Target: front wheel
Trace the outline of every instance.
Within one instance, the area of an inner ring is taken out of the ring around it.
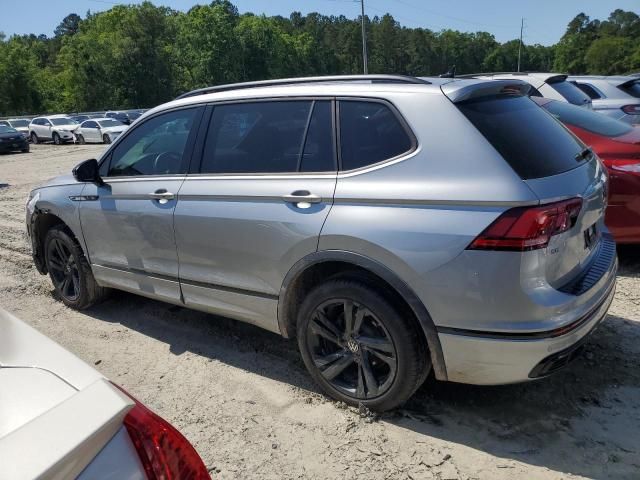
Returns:
[[[52,136],[53,142],[56,145],[61,145],[61,139],[58,133],[54,132]]]
[[[84,145],[86,143],[85,139],[82,134],[81,136],[80,134],[78,135],[77,136],[77,143],[81,145]]]
[[[316,382],[329,396],[352,405],[362,404],[375,411],[389,410],[405,402],[423,382],[431,364],[419,330],[411,315],[396,306],[377,291],[358,281],[348,280],[334,280],[321,285],[310,292],[302,304],[298,316],[297,331],[298,343],[304,363]]]
[[[35,132],[31,132],[30,139],[31,137],[31,142],[34,144],[38,144],[39,140],[37,134]]]
[[[108,134],[104,134],[103,137],[103,143],[105,144],[109,144],[111,143],[111,139],[109,135]]]
[[[54,226],[47,233],[44,247],[46,266],[55,289],[65,305],[79,310],[87,308],[103,299],[108,290],[98,285],[94,278],[90,267],[79,245],[64,226]]]

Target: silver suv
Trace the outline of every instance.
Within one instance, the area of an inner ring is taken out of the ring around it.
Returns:
[[[63,303],[83,309],[103,299],[109,287],[244,321],[297,340],[305,364],[320,387],[335,399],[384,411],[408,399],[432,370],[437,379],[477,384],[501,384],[543,377],[566,365],[605,315],[614,294],[617,261],[614,243],[603,222],[607,180],[601,161],[554,119],[525,96],[530,86],[518,80],[494,81],[378,76],[356,76],[285,80],[218,87],[196,91],[149,111],[107,149],[100,159],[82,162],[71,175],[57,178],[30,193],[26,218],[38,271],[49,274]]]

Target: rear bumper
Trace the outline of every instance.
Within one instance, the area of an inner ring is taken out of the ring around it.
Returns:
[[[604,318],[613,299],[615,291],[615,282],[599,303],[577,327],[563,335],[538,338],[528,340],[493,337],[483,337],[443,333],[439,334],[449,381],[482,385],[492,385],[516,383],[548,375],[569,363],[576,355],[581,346]]]

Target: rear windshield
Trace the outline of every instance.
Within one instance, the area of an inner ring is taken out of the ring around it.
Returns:
[[[522,179],[534,179],[559,174],[577,167],[586,160],[577,160],[585,147],[557,121],[527,97],[501,95],[471,100],[457,104],[459,109],[496,149]]]
[[[608,137],[617,137],[628,133],[632,131],[633,127],[626,123],[596,112],[562,102],[556,101],[551,101],[544,105],[546,109],[562,122],[568,124],[578,127],[593,133]]]
[[[566,81],[559,81],[561,82],[550,83],[549,85],[559,93],[563,97],[570,103],[577,105],[583,105],[591,101],[590,97],[581,90],[574,84]]]
[[[50,120],[52,124],[57,126],[64,125],[72,125],[78,123],[73,120],[69,118],[61,117],[57,118],[50,118]]]
[[[11,120],[11,124],[14,128],[19,127],[28,127],[29,123],[27,120],[23,120],[19,119],[21,120]]]
[[[622,85],[619,86],[620,89],[632,96],[638,98],[640,98],[640,80],[637,80],[630,83],[626,83]]]

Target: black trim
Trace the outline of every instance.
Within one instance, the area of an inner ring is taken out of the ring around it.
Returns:
[[[616,258],[616,246],[613,237],[607,233],[603,233],[593,259],[590,264],[581,275],[567,284],[557,289],[564,293],[577,296],[582,295],[594,286],[605,274],[610,269]]]
[[[261,292],[205,282],[181,279],[179,277],[163,274],[154,273],[141,269],[111,265],[95,264],[96,266],[121,271],[127,273],[142,275],[153,278],[170,281],[182,284],[222,291],[269,299],[274,300],[278,300],[278,295]]]
[[[423,303],[411,288],[393,272],[377,261],[356,253],[339,250],[325,250],[313,253],[298,261],[289,271],[285,277],[280,292],[278,306],[278,323],[281,334],[287,339],[295,335],[292,328],[295,319],[289,318],[288,310],[292,302],[291,292],[289,287],[307,268],[320,263],[335,261],[349,263],[367,270],[381,278],[392,286],[407,303],[418,320],[426,337],[436,378],[440,380],[447,380],[447,374],[441,345],[435,325]]]
[[[507,332],[483,331],[450,327],[438,326],[437,331],[442,334],[459,335],[485,339],[524,341],[556,338],[570,333],[576,330],[593,319],[593,315],[608,301],[612,300],[612,292],[616,286],[614,282],[609,288],[606,293],[598,304],[576,320],[564,326],[552,330],[533,332]]]

